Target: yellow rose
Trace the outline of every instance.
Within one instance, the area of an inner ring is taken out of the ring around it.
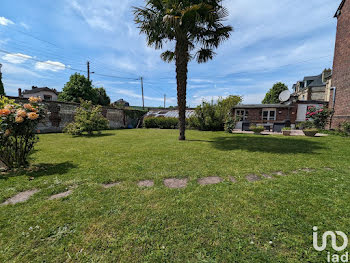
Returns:
[[[0,109],[0,117],[6,116],[5,117],[9,115],[11,113],[10,110],[5,108],[6,109]]]
[[[23,106],[25,109],[32,110],[32,105],[28,104],[24,104]]]
[[[18,123],[22,123],[24,120],[24,118],[19,116],[18,115],[15,119],[15,122]]]
[[[18,109],[16,113],[18,117],[23,117],[24,119],[27,115],[26,111],[24,110],[19,109],[19,111]]]
[[[41,97],[30,97],[29,100],[30,103],[34,103],[41,102],[42,101]]]
[[[40,116],[38,114],[34,112],[31,112],[27,114],[28,118],[31,120],[35,120]]]

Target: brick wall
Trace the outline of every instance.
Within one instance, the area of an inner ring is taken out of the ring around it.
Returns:
[[[262,118],[262,113],[263,109],[261,108],[253,108],[245,109],[248,113],[247,121],[255,123],[266,123],[283,122],[289,119],[293,125],[296,122],[297,110],[295,106],[289,109],[287,108],[277,108],[276,111],[276,121],[263,121]],[[234,110],[234,115],[236,111],[237,110]]]
[[[334,113],[332,128],[337,128],[341,122],[346,121],[350,121],[350,1],[346,0],[344,5],[341,11],[341,15],[338,17],[337,32],[335,50],[334,60],[333,67],[333,77],[332,81],[337,90],[336,89],[335,115]]]
[[[61,132],[66,125],[74,120],[75,111],[79,107],[79,103],[71,103],[52,101],[44,101],[49,113],[45,120],[38,127],[41,133]],[[132,119],[126,115],[124,110],[107,107],[104,107],[102,112],[105,117],[109,120],[110,128],[113,129],[125,128],[132,127],[136,127],[138,120]],[[28,100],[16,97],[10,99],[15,99],[17,103],[26,103]]]

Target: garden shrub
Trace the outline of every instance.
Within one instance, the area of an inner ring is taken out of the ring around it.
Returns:
[[[105,130],[109,128],[109,122],[102,114],[102,106],[98,105],[99,106],[94,106],[91,101],[87,101],[81,100],[81,104],[79,108],[77,108],[76,113],[74,118],[74,122],[70,123],[65,127],[64,132],[69,134],[78,136],[82,135],[86,132],[89,135],[93,135],[93,132],[97,131],[99,134],[101,130]]]
[[[144,119],[144,127],[146,128],[150,128],[169,129],[177,129],[178,125],[178,120],[177,118],[169,117],[148,117]]]
[[[315,107],[308,107],[308,111],[306,115],[306,120],[308,121],[312,121],[314,125],[315,128],[320,129],[325,129],[325,127],[328,123],[330,117],[333,113],[333,111],[328,109],[327,107],[324,107],[320,109],[318,109]]]
[[[39,122],[45,118],[45,108],[43,104],[41,104],[41,98],[35,97],[28,98],[30,102],[22,105],[18,104],[15,104],[13,100],[9,100],[8,98],[2,97],[0,100],[0,159],[9,169],[28,166],[28,156],[32,153],[35,144],[38,140],[36,133],[36,128]]]
[[[350,135],[350,122],[343,122],[341,125],[341,131],[348,135]]]
[[[259,134],[264,131],[264,127],[259,125],[260,126],[252,125],[248,128],[256,134]]]
[[[233,133],[232,132],[235,128],[238,121],[239,121],[239,117],[237,115],[235,119],[232,115],[233,114],[229,114],[229,115],[226,120],[224,126],[224,128],[225,132],[229,133]]]
[[[225,125],[226,121],[229,121],[231,126],[233,125],[233,120],[228,119],[234,106],[241,102],[242,98],[238,96],[231,95],[224,99],[219,98],[216,104],[203,101],[201,105],[198,106],[195,110],[195,116],[189,119],[189,124],[190,128],[193,128],[204,131],[222,131],[225,129]]]
[[[308,120],[308,121],[298,123],[296,127],[301,130],[314,128],[315,126],[313,122]]]

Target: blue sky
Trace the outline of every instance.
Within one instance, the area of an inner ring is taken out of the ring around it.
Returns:
[[[167,95],[167,106],[176,104],[175,65],[163,62],[159,56],[161,52],[147,46],[145,37],[141,35],[133,21],[132,6],[143,6],[145,1],[141,0],[58,0],[54,1],[40,0],[2,0],[0,14],[0,61],[3,65],[3,81],[7,95],[16,95],[18,88],[29,89],[32,85],[49,87],[61,90],[75,69],[81,70],[85,75],[87,59],[91,62],[91,70],[97,74],[91,76],[95,86],[104,86],[113,101],[123,98],[133,105],[142,105],[139,76],[144,76],[145,102],[147,106],[163,106],[163,94]],[[292,84],[307,75],[318,75],[324,68],[332,67],[336,29],[336,20],[333,16],[341,0],[223,0],[230,13],[226,23],[233,26],[235,30],[229,40],[216,50],[217,56],[208,63],[199,65],[192,61],[189,67],[188,105],[193,106],[198,105],[203,99],[209,100],[230,95],[242,95],[245,103],[259,103],[268,89],[276,82],[283,81],[291,88]]]

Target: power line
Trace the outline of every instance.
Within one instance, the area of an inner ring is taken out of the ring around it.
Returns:
[[[26,58],[26,59],[49,65],[51,66],[58,67],[63,69],[67,69],[73,71],[84,73],[88,73],[87,72],[86,70],[77,69],[72,67],[68,67],[64,65],[56,64],[51,63],[47,61],[43,61],[32,57],[28,58]],[[139,80],[139,78],[130,78],[118,76],[102,74],[98,73],[93,73],[96,75],[106,77],[114,78],[118,79],[133,80]],[[18,54],[14,54],[8,51],[0,49],[0,52],[3,53],[18,57],[22,58],[24,57]]]

